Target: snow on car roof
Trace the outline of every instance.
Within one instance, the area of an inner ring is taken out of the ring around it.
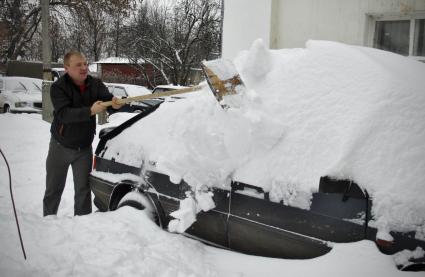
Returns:
[[[156,170],[167,174],[173,182],[177,183],[182,179],[194,187],[204,185],[228,188],[231,179],[259,186],[270,192],[271,201],[283,201],[284,204],[308,209],[311,195],[317,191],[321,175],[353,180],[369,193],[373,200],[373,224],[384,234],[391,230],[400,231],[416,231],[418,237],[425,237],[425,158],[425,90],[425,64],[402,56],[380,50],[325,41],[308,41],[305,48],[268,50],[260,40],[255,42],[250,50],[241,52],[234,62],[248,88],[241,108],[222,110],[208,89],[182,101],[161,104],[158,110],[137,123],[109,142],[105,157],[113,157],[118,161],[137,166],[155,161]]]

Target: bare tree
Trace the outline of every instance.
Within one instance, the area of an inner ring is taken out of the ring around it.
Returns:
[[[98,60],[106,55],[127,56],[141,72],[140,78],[145,79],[151,87],[162,83],[187,84],[193,82],[192,76],[203,59],[210,59],[219,53],[221,38],[220,34],[221,12],[220,0],[177,0],[168,6],[154,1],[145,2],[134,0],[50,0],[51,14],[50,22],[52,46],[52,58],[57,61],[68,49],[76,49],[85,53],[90,60]],[[0,14],[1,29],[6,26],[7,39],[3,40],[1,47],[1,59],[5,61],[11,59],[15,59],[19,56],[25,59],[33,59],[41,57],[40,16],[41,10],[38,2],[21,0],[0,0],[2,7]],[[130,16],[133,10],[137,12],[135,17]]]
[[[123,17],[129,14],[129,11],[134,7],[136,2],[133,0],[93,0],[89,1],[77,0],[74,5],[69,6],[72,17],[77,23],[75,26],[76,34],[78,34],[78,38],[84,37],[82,42],[80,43],[89,57],[95,60],[99,60],[103,52],[108,47],[107,43],[111,45],[115,42],[114,48],[117,55],[119,51],[120,31],[120,27]],[[111,40],[111,30],[115,30],[115,40]]]
[[[138,62],[143,71],[143,64],[150,64],[160,73],[164,82],[184,85],[190,83],[190,76],[199,65],[200,61],[210,58],[213,53],[217,53],[220,45],[220,26],[221,18],[219,1],[195,0],[177,0],[173,7],[169,7],[160,5],[142,5],[139,10],[139,14],[128,35],[127,42],[126,53],[134,62]]]
[[[75,48],[88,53],[88,55],[94,59],[99,59],[101,55],[110,28],[111,14],[126,14],[135,3],[135,0],[50,0],[49,5],[54,8],[51,17],[51,24],[53,57],[57,57],[66,48]],[[1,60],[5,61],[17,59],[18,57],[27,58],[37,56],[38,47],[32,47],[36,38],[37,44],[41,44],[41,39],[36,34],[40,31],[41,11],[38,1],[16,0],[0,0],[1,7],[0,12],[0,21],[7,31],[7,38],[2,41],[1,54]],[[68,20],[60,20],[65,16]]]
[[[17,0],[3,0],[2,3],[1,15],[1,20],[8,30],[7,34],[6,43],[1,54],[1,58],[4,62],[11,59],[17,59],[19,55],[20,57],[26,56],[24,51],[26,44],[31,41],[36,31],[41,19],[40,16],[40,9],[37,5],[28,3],[27,1]]]

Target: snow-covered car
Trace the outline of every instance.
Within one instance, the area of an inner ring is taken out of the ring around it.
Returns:
[[[353,242],[363,240],[375,241],[379,249],[386,254],[393,254],[407,249],[414,250],[418,247],[425,249],[425,241],[416,239],[412,233],[392,233],[394,240],[390,242],[377,239],[377,229],[368,225],[372,202],[370,196],[351,180],[337,180],[325,176],[319,180],[318,192],[314,193],[309,210],[283,205],[283,202],[272,201],[269,196],[261,187],[240,182],[232,182],[230,189],[211,188],[205,190],[213,194],[214,208],[198,214],[195,222],[185,231],[185,235],[213,245],[248,254],[279,258],[304,259],[317,257],[330,251],[333,243]],[[95,197],[94,202],[99,211],[111,211],[124,206],[129,206],[139,209],[148,209],[157,224],[166,229],[173,219],[172,213],[179,210],[181,201],[196,193],[184,180],[177,184],[171,182],[171,176],[152,170],[144,170],[143,166],[137,167],[103,157],[109,140],[120,134],[135,123],[156,110],[155,107],[136,116],[113,130],[102,137],[96,150],[94,171],[90,177],[90,184]],[[425,258],[411,259],[405,270],[425,270]],[[134,176],[143,176],[143,181]]]
[[[118,98],[124,98],[140,96],[144,95],[148,95],[153,92],[147,88],[143,86],[129,84],[113,83],[105,83],[105,84],[110,92],[111,93]],[[156,105],[161,100],[147,100],[145,101],[132,102],[123,106],[118,112],[140,112],[153,105]],[[117,112],[114,110],[110,110],[110,112]]]
[[[0,111],[5,112],[10,112],[17,113],[21,112],[30,113],[40,113],[42,108],[42,94],[41,90],[42,84],[42,80],[40,79],[23,77],[0,77]]]
[[[330,252],[334,244],[366,240],[374,242],[383,254],[391,255],[400,270],[425,271],[425,160],[425,136],[423,78],[424,64],[382,51],[328,42],[309,42],[306,49],[269,51],[259,42],[235,61],[248,88],[239,107],[223,110],[206,88],[191,97],[149,108],[101,137],[95,153],[93,170],[90,176],[90,185],[95,196],[94,202],[99,211],[110,211],[126,206],[147,210],[157,224],[173,232],[181,233],[209,244],[249,254],[278,258],[305,259],[317,257]],[[405,82],[404,73],[409,73],[410,83]]]

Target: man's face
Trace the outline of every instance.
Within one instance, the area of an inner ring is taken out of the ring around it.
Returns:
[[[76,84],[79,85],[83,84],[86,78],[87,78],[88,72],[87,60],[83,57],[78,55],[74,55],[70,57],[68,66],[67,64],[64,65],[65,69],[65,70]]]

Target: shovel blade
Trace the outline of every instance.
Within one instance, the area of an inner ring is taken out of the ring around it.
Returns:
[[[243,95],[246,88],[236,68],[233,63],[229,60],[223,59],[215,59],[217,60],[205,61],[201,62],[201,67],[206,78],[208,84],[215,97],[220,104],[223,108],[236,107],[240,105],[238,103]]]

